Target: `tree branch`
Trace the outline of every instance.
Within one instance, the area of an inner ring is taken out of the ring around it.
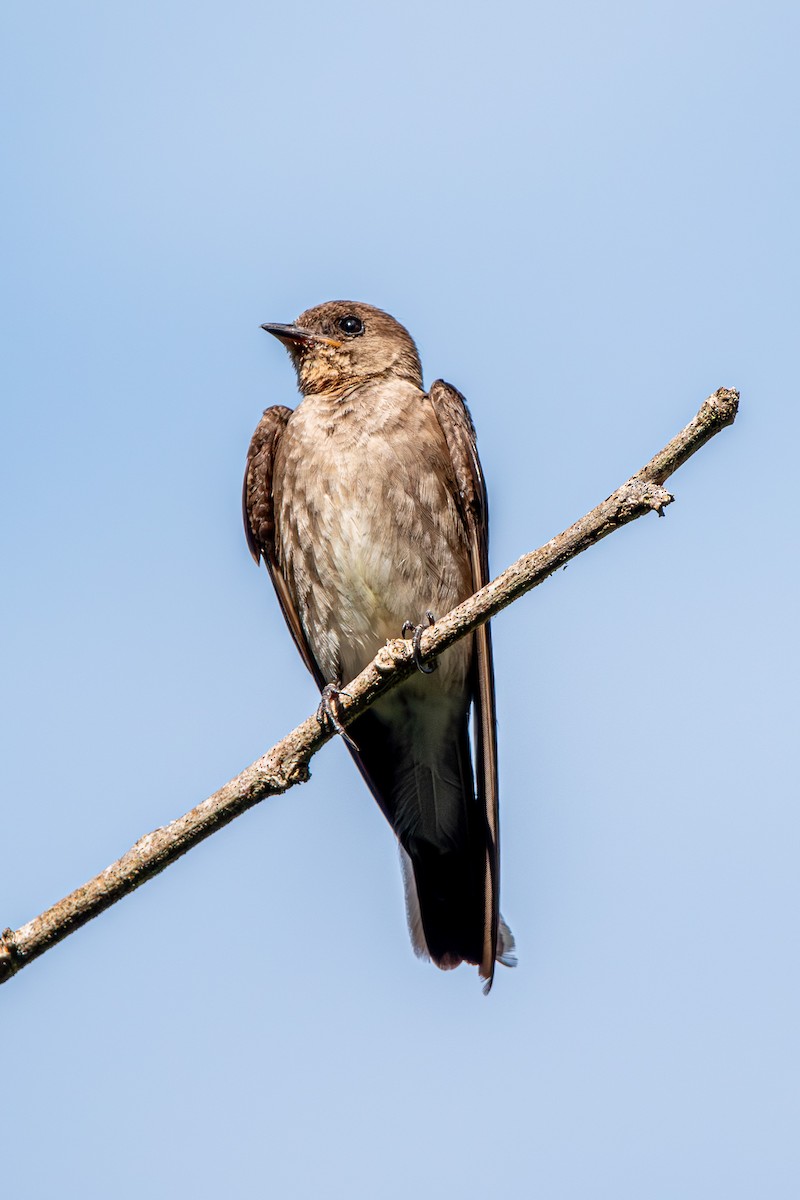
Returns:
[[[185,854],[190,849],[260,801],[308,779],[310,759],[334,734],[311,716],[228,784],[183,816],[143,837],[125,854],[96,877],[17,930],[6,929],[0,938],[0,983]],[[423,661],[435,656],[541,582],[575,556],[620,527],[652,510],[660,515],[673,498],[661,485],[717,432],[734,421],[739,401],[738,392],[721,388],[704,402],[694,419],[659,454],[590,513],[536,551],[522,557],[484,588],[440,619],[422,634],[420,653]],[[399,639],[388,643],[342,694],[340,718],[345,726],[416,669],[409,642]]]

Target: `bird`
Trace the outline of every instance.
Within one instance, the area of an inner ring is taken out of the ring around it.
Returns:
[[[247,543],[256,564],[265,563],[287,625],[305,664],[322,692],[321,709],[341,732],[335,703],[344,682],[353,679],[388,641],[413,628],[417,671],[348,726],[347,747],[399,842],[409,929],[414,952],[447,970],[464,962],[477,966],[486,992],[491,988],[496,963],[516,965],[514,938],[499,912],[498,784],[494,677],[490,628],[485,624],[426,665],[418,658],[420,631],[488,582],[488,516],[486,490],[472,420],[463,395],[441,379],[424,391],[420,357],[410,333],[388,313],[359,301],[330,301],[306,310],[292,324],[262,324],[289,352],[302,398],[297,407],[267,407],[249,445],[243,489],[243,514]],[[474,714],[474,767],[469,732],[470,709]]]

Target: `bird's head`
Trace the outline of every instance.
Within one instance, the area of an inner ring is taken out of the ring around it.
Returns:
[[[288,325],[267,323],[261,326],[286,345],[297,372],[300,391],[305,395],[324,393],[337,397],[369,379],[394,377],[406,380],[422,388],[422,372],[418,353],[414,341],[404,327],[383,311],[363,303],[347,301],[331,301],[312,308],[301,314],[295,323]]]

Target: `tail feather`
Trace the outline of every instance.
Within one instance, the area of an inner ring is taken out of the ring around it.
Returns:
[[[418,893],[415,880],[413,863],[400,843],[399,851],[405,891],[406,911],[408,927],[414,953],[421,959],[431,960],[431,955],[424,933]],[[509,968],[516,967],[518,962],[514,936],[501,914],[499,918],[498,937],[496,952],[496,961]],[[444,964],[437,964],[444,969]]]
[[[449,969],[464,961],[479,965],[482,958],[485,922],[483,865],[485,861],[485,849],[478,843],[468,844],[456,850],[443,853],[434,845],[425,842],[416,844],[411,853],[415,883],[426,944],[432,960],[443,969]]]
[[[487,868],[487,831],[484,813],[476,801],[466,715],[438,716],[429,703],[418,718],[410,705],[402,720],[384,721],[371,710],[352,725],[350,731],[358,751],[353,755],[400,842],[410,931],[416,953],[430,957],[441,969],[449,969],[464,961],[479,965],[482,961],[486,920]]]
[[[498,927],[498,941],[496,953],[496,960],[506,967],[512,968],[517,966],[518,961],[516,953],[516,945],[514,935],[500,913]]]

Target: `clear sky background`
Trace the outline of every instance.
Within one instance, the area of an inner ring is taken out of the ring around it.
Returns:
[[[495,621],[501,756],[504,911],[517,936],[520,962],[484,999],[474,970],[440,973],[414,959],[407,939],[395,842],[341,745],[315,758],[311,783],[248,814],[0,989],[2,1186],[8,1197],[419,1197],[660,1200],[800,1195],[797,691],[798,6],[786,3],[278,3],[141,0],[135,4],[47,1],[4,5],[0,73],[3,164],[2,698],[0,926],[19,926],[230,778],[313,710],[316,695],[240,529],[240,486],[247,443],[263,407],[296,397],[288,356],[258,328],[329,298],[363,299],[392,311],[417,338],[428,382],[443,375],[469,397],[490,487],[494,571],[556,534],[642,466],[721,384],[742,389],[741,417],[670,481],[677,503],[608,539]]]

